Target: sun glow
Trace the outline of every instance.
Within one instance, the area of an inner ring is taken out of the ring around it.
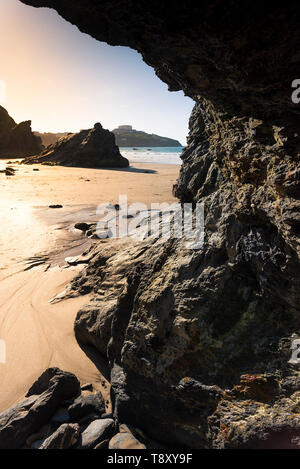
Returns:
[[[65,21],[54,11],[46,8],[36,9],[25,5],[16,0],[0,0],[0,53],[1,59],[0,80],[6,84],[6,107],[11,116],[18,122],[31,119],[34,130],[45,132],[79,131],[84,128],[89,128],[99,121],[110,130],[123,123],[131,124],[135,128],[184,141],[188,132],[187,124],[193,105],[192,100],[184,96],[182,92],[168,93],[167,86],[156,77],[153,69],[147,66],[137,52],[125,47],[111,47],[79,32],[78,28]]]

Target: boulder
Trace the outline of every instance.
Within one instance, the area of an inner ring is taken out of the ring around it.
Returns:
[[[71,134],[61,138],[54,144],[49,146],[39,155],[26,158],[22,163],[29,164],[37,163],[46,164],[52,164],[68,166],[90,167],[94,168],[105,167],[125,167],[129,166],[128,160],[121,155],[118,148],[115,143],[115,139],[114,134],[107,130],[103,129],[100,123],[96,123],[94,128],[80,131],[79,133]]]
[[[123,450],[121,449],[129,450],[138,449],[136,450],[146,449],[146,446],[140,442],[130,433],[128,433],[122,432],[117,434],[110,440],[109,445],[109,449],[118,450]]]
[[[6,167],[6,169],[2,170],[0,170],[0,173],[2,173],[6,175],[7,176],[14,176],[16,171],[17,170],[11,167]]]
[[[79,222],[74,225],[74,227],[75,229],[85,232],[90,228],[91,224],[86,223],[82,222]]]
[[[105,411],[105,403],[101,392],[96,393],[82,394],[76,398],[72,405],[68,407],[68,413],[72,422],[77,422],[82,418],[90,414],[98,415],[99,418]]]
[[[114,425],[114,420],[110,419],[99,419],[93,421],[84,431],[81,436],[81,440],[79,444],[79,449],[92,449],[97,445],[104,440],[113,436],[115,426]]]
[[[78,424],[63,424],[39,446],[39,449],[68,449],[72,447],[77,443],[80,433],[80,428]]]
[[[40,153],[43,148],[40,137],[35,136],[31,129],[31,121],[25,121],[18,124],[11,118],[5,108],[0,105],[0,158],[15,157],[17,158],[24,157]]]
[[[0,449],[17,449],[22,447],[29,436],[39,431],[40,428],[49,421],[62,401],[78,395],[80,388],[80,383],[73,374],[62,371],[57,368],[48,368],[33,385],[28,392],[25,399],[10,409],[0,414]]]

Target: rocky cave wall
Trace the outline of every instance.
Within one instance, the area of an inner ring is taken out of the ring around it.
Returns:
[[[300,228],[299,105],[293,103],[291,83],[299,74],[299,8],[296,1],[278,5],[254,1],[216,0],[197,2],[119,1],[23,0],[28,5],[53,7],[66,19],[97,39],[113,45],[129,46],[139,51],[171,90],[182,90],[196,101],[191,118],[188,146],[182,157],[183,165],[173,193],[183,201],[204,202],[206,213],[205,243],[202,250],[190,252],[177,240],[159,244],[150,242],[123,251],[121,260],[119,250],[96,249],[94,259],[72,286],[80,292],[95,290],[93,301],[78,314],[75,329],[80,343],[94,347],[109,359],[112,375],[112,389],[116,414],[119,419],[140,426],[152,436],[172,445],[221,448],[268,447],[297,447],[300,434],[300,381],[298,368],[289,364],[291,337],[300,333],[299,246]]]

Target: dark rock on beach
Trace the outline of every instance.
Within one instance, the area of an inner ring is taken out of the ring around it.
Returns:
[[[61,371],[57,368],[48,368],[33,385],[28,392],[24,400],[8,410],[0,414],[0,449],[17,449],[22,447],[30,435],[35,433],[45,424],[49,421],[62,401],[76,396],[80,391],[80,385],[78,380],[73,374]]]
[[[105,410],[105,403],[101,393],[100,392],[96,393],[82,394],[76,398],[73,404],[69,406],[68,411],[70,418],[72,422],[76,422],[86,415],[91,414],[98,416],[99,419]]]
[[[91,225],[92,224],[88,224],[83,222],[79,222],[74,225],[74,228],[84,232],[88,231]]]
[[[38,163],[42,164],[72,166],[97,168],[101,168],[107,167],[111,168],[116,167],[125,167],[129,166],[128,160],[121,155],[118,147],[116,146],[114,134],[107,130],[103,129],[100,123],[96,123],[94,128],[80,131],[79,133],[71,134],[61,138],[54,144],[49,146],[39,155],[26,158],[22,163],[29,164]]]
[[[99,419],[93,421],[84,431],[81,436],[79,444],[79,449],[92,449],[103,440],[105,440],[112,437],[114,433],[114,420],[110,419]]]
[[[9,115],[5,108],[0,105],[0,158],[11,158],[13,157],[18,158],[40,153],[43,148],[40,138],[34,135],[31,129],[31,121],[25,121],[19,124],[16,123]]]
[[[123,432],[125,433],[119,433],[117,434],[110,440],[109,445],[109,449],[116,450],[121,450],[123,449],[128,450],[132,450],[134,449],[139,450],[146,449],[146,446],[137,440],[132,434]]]
[[[11,167],[6,167],[6,169],[5,170],[1,170],[0,173],[2,173],[6,175],[7,176],[14,176],[16,172],[16,169],[15,169]]]
[[[79,438],[80,432],[80,428],[78,424],[63,424],[50,436],[46,439],[43,442],[38,449],[68,449],[74,446],[77,442]]]

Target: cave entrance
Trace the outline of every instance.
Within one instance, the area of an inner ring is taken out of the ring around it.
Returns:
[[[17,0],[2,0],[1,5],[0,25],[3,37],[14,37],[9,51],[4,47],[5,41],[0,46],[4,76],[0,78],[6,85],[6,108],[18,123],[31,118],[33,130],[40,133],[45,146],[53,143],[67,132],[75,132],[93,127],[96,122],[100,122],[104,128],[115,132],[117,144],[122,148],[121,153],[128,157],[132,163],[180,164],[180,151],[185,146],[188,129],[188,119],[193,106],[193,101],[181,92],[171,93],[167,90],[167,85],[156,76],[154,70],[144,63],[140,54],[128,47],[113,47],[98,41],[83,33],[59,16],[53,9],[36,9],[21,3]],[[17,68],[22,70],[22,74],[17,73]]]
[[[146,65],[139,53],[127,47],[113,47],[94,39],[60,17],[56,11],[47,8],[37,9],[26,5],[17,0],[3,0],[1,4],[0,29],[3,37],[13,37],[9,51],[4,45],[6,41],[1,41],[0,49],[4,74],[0,79],[6,86],[5,107],[16,122],[32,120],[32,131],[40,137],[45,147],[72,132],[93,128],[98,121],[104,128],[114,132],[121,154],[130,161],[130,176],[123,176],[123,181],[116,181],[122,177],[116,173],[115,179],[118,190],[129,195],[130,201],[150,202],[152,197],[154,202],[169,202],[173,200],[172,187],[178,176],[181,152],[185,146],[188,132],[188,121],[194,102],[180,91],[170,93],[166,84],[159,79],[152,68]],[[116,191],[108,200],[116,200]],[[107,179],[110,186],[113,179],[110,175]],[[147,170],[147,177],[141,177]],[[70,160],[70,165],[76,164]]]
[[[60,304],[62,291],[78,273],[78,269],[85,265],[73,260],[90,249],[92,241],[88,234],[89,230],[82,229],[85,222],[94,222],[95,208],[101,203],[117,203],[120,194],[128,195],[128,204],[139,202],[147,204],[173,202],[172,187],[178,177],[181,151],[186,142],[188,118],[193,106],[193,101],[183,96],[182,92],[169,93],[166,86],[142,60],[138,53],[128,48],[107,46],[82,33],[52,10],[31,8],[15,0],[2,0],[0,7],[0,33],[4,39],[0,44],[2,66],[0,79],[2,93],[1,102],[17,124],[32,120],[32,130],[39,133],[45,146],[56,143],[57,139],[84,129],[92,129],[97,122],[110,131],[114,130],[123,155],[130,159],[130,168],[98,169],[70,165],[55,167],[51,165],[19,165],[13,160],[9,165],[17,170],[10,175],[1,173],[0,198],[1,202],[0,213],[6,222],[2,225],[0,255],[0,295],[3,300],[0,314],[11,327],[0,327],[0,340],[5,341],[7,352],[6,362],[0,369],[1,388],[0,411],[5,410],[18,400],[47,366],[56,366],[75,373],[83,383],[92,381],[99,385],[99,373],[79,347],[73,333],[75,313],[88,301],[85,296]],[[15,156],[5,154],[0,164],[4,169]],[[15,319],[14,314],[22,308],[22,318]],[[19,284],[22,293],[15,296]],[[10,37],[10,47],[4,46]]]

